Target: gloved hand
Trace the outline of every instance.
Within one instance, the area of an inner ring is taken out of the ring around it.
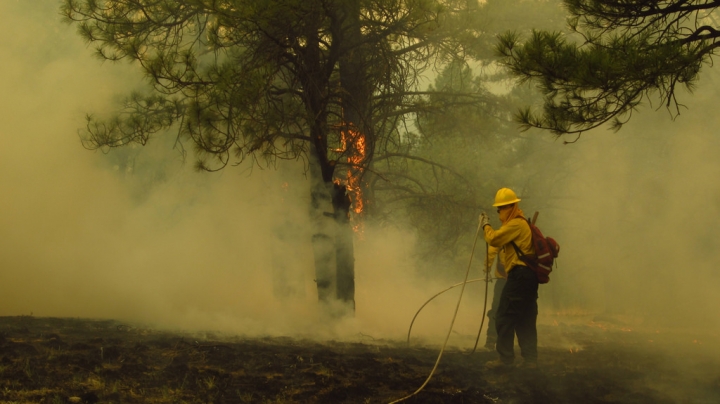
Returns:
[[[479,217],[480,225],[481,228],[484,228],[485,225],[489,225],[489,219],[488,215],[484,212],[482,212]]]

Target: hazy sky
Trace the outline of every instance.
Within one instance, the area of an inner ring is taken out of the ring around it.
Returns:
[[[126,64],[100,63],[75,33],[75,28],[62,23],[53,1],[0,1],[0,110],[0,315],[21,315],[117,318],[190,329],[213,328],[252,333],[305,333],[315,326],[313,270],[306,224],[307,183],[297,166],[277,171],[232,167],[219,174],[196,174],[171,151],[167,151],[166,179],[146,191],[137,183],[142,180],[113,171],[106,155],[82,149],[77,133],[86,112],[106,113],[120,96],[141,82],[137,70]],[[550,284],[541,287],[541,315],[572,312],[618,313],[639,318],[646,324],[706,329],[719,327],[720,279],[718,244],[720,224],[720,169],[717,106],[718,73],[708,69],[695,96],[682,98],[689,108],[673,123],[664,109],[643,108],[618,135],[602,130],[586,134],[573,146],[552,143],[552,147],[565,147],[572,173],[564,172],[551,211],[542,213],[541,227],[561,242],[561,257]],[[413,234],[405,231],[367,228],[364,238],[356,242],[357,316],[336,329],[402,338],[416,309],[446,283],[416,279],[412,257]],[[455,297],[428,308],[427,316],[417,326],[420,334],[447,326]],[[458,326],[461,332],[475,332],[480,286],[473,286]],[[286,299],[276,299],[278,268],[284,268],[295,295]],[[277,241],[280,234],[292,234],[298,242]],[[540,168],[553,175],[555,165]]]

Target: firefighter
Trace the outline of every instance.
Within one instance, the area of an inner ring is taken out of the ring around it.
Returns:
[[[510,188],[502,188],[497,192],[493,206],[497,208],[501,224],[498,230],[493,229],[485,212],[480,215],[480,221],[489,250],[488,262],[492,262],[499,252],[507,274],[507,282],[501,293],[500,302],[495,316],[497,333],[496,349],[500,358],[486,363],[487,369],[501,369],[510,368],[514,361],[514,337],[517,336],[523,361],[519,366],[531,369],[537,368],[537,333],[536,326],[537,314],[538,282],[535,272],[527,266],[518,256],[512,244],[514,242],[524,255],[534,254],[531,231],[518,204],[520,200]]]

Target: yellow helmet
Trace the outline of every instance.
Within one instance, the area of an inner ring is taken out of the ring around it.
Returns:
[[[514,191],[508,188],[502,188],[496,192],[495,201],[493,205],[495,207],[507,205],[519,202],[522,200],[518,198]]]

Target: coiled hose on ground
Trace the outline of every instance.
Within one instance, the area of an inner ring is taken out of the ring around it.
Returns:
[[[423,304],[413,318],[408,333],[408,345],[409,343],[411,330],[414,322],[421,310],[431,301],[441,294],[458,286],[461,286],[460,296],[459,296],[449,329],[444,342],[433,368],[425,381],[415,392],[397,400],[388,403],[393,404],[404,401],[417,394],[428,384],[435,372],[440,362],[453,328],[460,305],[466,284],[482,280],[483,279],[475,279],[468,281],[469,274],[477,241],[481,228],[479,223],[474,239],[468,266],[466,272],[465,277],[463,282],[454,285],[436,294]],[[487,295],[489,279],[488,260],[488,246],[486,242],[486,261],[485,265],[486,273],[485,299],[481,324],[472,353],[476,350],[484,322],[487,303]]]

